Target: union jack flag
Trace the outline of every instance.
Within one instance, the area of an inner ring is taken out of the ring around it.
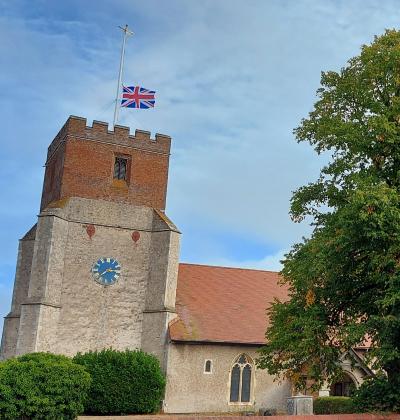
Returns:
[[[121,104],[121,107],[135,108],[139,108],[144,109],[153,108],[155,103],[155,91],[151,91],[142,87],[138,86],[133,86],[127,87],[123,86],[123,92]]]

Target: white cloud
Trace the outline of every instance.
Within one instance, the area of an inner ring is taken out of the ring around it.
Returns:
[[[124,81],[138,83],[157,90],[157,109],[145,112],[123,111],[120,123],[173,136],[173,145],[169,184],[168,214],[180,226],[205,224],[274,245],[274,249],[286,249],[308,231],[307,226],[293,224],[288,217],[289,202],[293,189],[316,178],[321,162],[307,145],[296,145],[291,131],[312,108],[321,69],[339,69],[352,56],[358,53],[360,45],[369,42],[386,27],[397,27],[400,11],[396,1],[376,2],[372,0],[334,1],[301,0],[296,2],[252,0],[205,0],[201,2],[117,0],[111,3],[103,0],[54,2],[43,0],[34,4],[26,1],[4,2],[0,1],[4,13],[0,19],[0,75],[2,126],[0,168],[0,185],[3,199],[0,206],[0,227],[2,234],[0,266],[16,260],[17,239],[33,224],[38,210],[46,148],[69,114],[85,116],[90,120],[111,120],[121,38],[116,26],[128,22],[137,34],[128,41]],[[237,265],[278,270],[282,251],[259,259],[241,259]],[[211,263],[220,261],[210,250],[242,245],[221,242],[220,247],[204,246],[197,260]],[[11,278],[0,291],[10,295]],[[228,260],[223,264],[236,265],[234,260]],[[0,306],[0,313],[9,309]]]

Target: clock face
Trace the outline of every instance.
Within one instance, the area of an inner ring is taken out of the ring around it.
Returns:
[[[103,285],[111,285],[115,283],[118,279],[120,275],[121,266],[116,259],[112,258],[100,258],[92,267],[91,271],[95,280],[99,283]]]

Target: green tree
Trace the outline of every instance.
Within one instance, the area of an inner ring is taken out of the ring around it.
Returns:
[[[301,375],[306,371],[314,379],[316,388],[326,379],[332,381],[340,375],[340,368],[337,362],[340,355],[351,348],[362,343],[367,335],[372,344],[368,357],[374,368],[386,372],[388,381],[396,390],[400,388],[400,32],[388,29],[383,35],[375,38],[373,43],[362,47],[360,55],[349,60],[346,66],[338,72],[322,72],[321,85],[317,92],[318,99],[313,110],[294,132],[298,141],[308,141],[318,154],[328,153],[329,163],[323,168],[317,181],[300,188],[294,193],[291,202],[291,216],[295,221],[310,220],[313,227],[312,236],[293,246],[283,261],[283,281],[289,285],[289,299],[285,302],[276,301],[269,310],[270,326],[265,334],[267,343],[260,352],[259,366],[280,377],[290,377],[301,386]]]

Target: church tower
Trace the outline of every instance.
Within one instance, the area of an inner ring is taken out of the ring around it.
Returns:
[[[112,347],[119,350],[140,348],[157,356],[164,366],[166,358],[167,323],[175,316],[175,300],[179,253],[179,231],[164,213],[166,197],[171,137],[157,134],[153,140],[149,132],[138,130],[132,136],[127,127],[115,126],[113,131],[108,130],[107,123],[94,121],[91,128],[86,126],[86,119],[71,116],[50,145],[48,149],[40,212],[37,222],[20,241],[11,311],[5,318],[0,357],[6,358],[30,352],[47,351],[71,356],[77,353]]]

